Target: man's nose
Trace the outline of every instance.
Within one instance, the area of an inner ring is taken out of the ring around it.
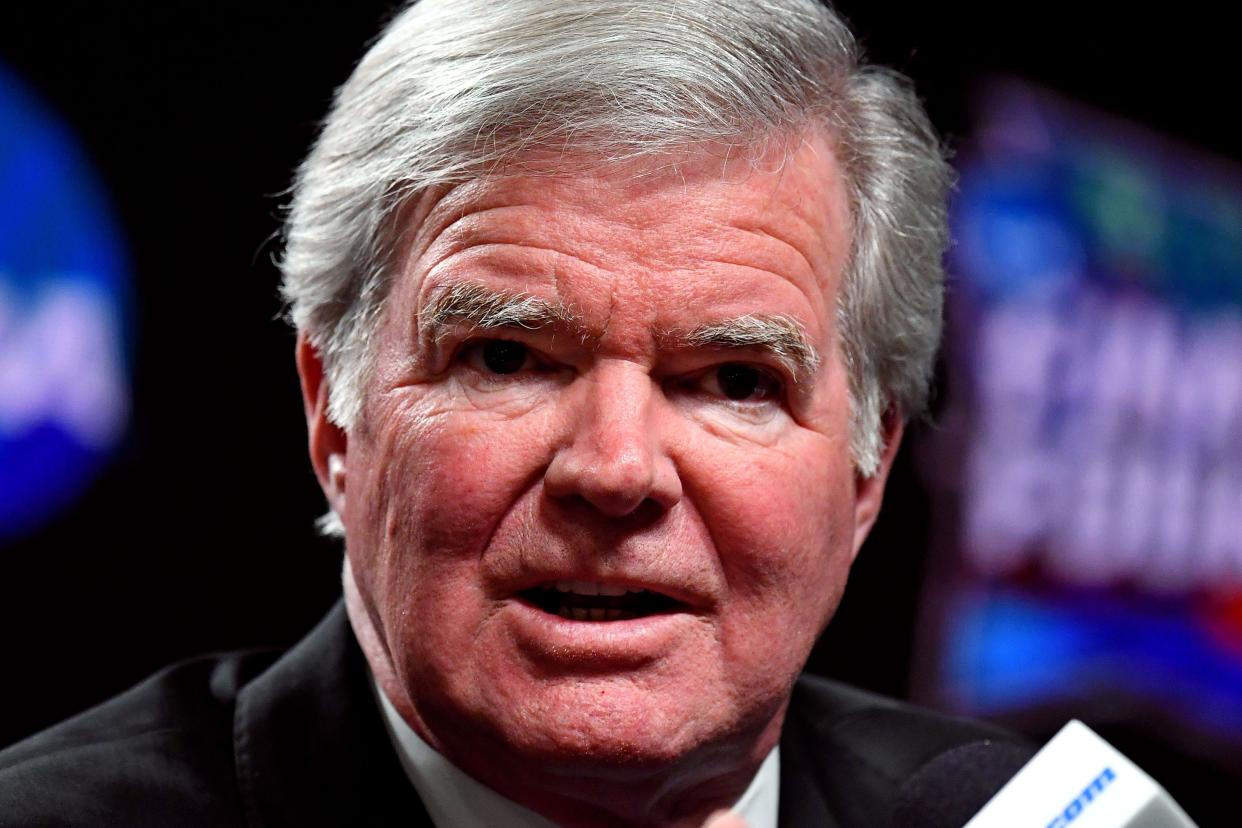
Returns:
[[[575,401],[568,433],[545,473],[545,490],[554,498],[581,498],[609,517],[621,517],[632,514],[650,500],[666,511],[680,499],[683,490],[677,468],[665,449],[661,419],[669,414],[662,409],[659,390],[646,370],[633,363],[617,360],[598,364],[580,380],[583,384]]]

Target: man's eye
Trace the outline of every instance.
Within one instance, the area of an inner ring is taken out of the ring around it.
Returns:
[[[701,381],[703,389],[709,393],[739,402],[761,402],[779,399],[782,389],[781,382],[765,370],[750,365],[730,363],[716,367],[704,375]]]
[[[511,375],[530,367],[532,357],[527,346],[521,343],[508,340],[493,339],[473,343],[467,347],[463,357],[465,363],[476,370],[486,374],[501,375]]]

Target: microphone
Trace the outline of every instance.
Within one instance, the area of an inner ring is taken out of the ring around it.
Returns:
[[[1079,721],[1073,719],[967,824],[966,828],[1112,828],[1195,828],[1195,824],[1158,783],[1127,758]]]
[[[977,742],[946,752],[927,763],[908,781],[894,811],[894,828],[1018,828],[1196,828],[1195,823],[1151,777],[1079,721],[1073,720],[1023,766],[1021,748],[1002,742]]]
[[[1035,751],[1028,745],[1004,741],[984,740],[961,745],[940,754],[923,765],[904,785],[892,815],[892,828],[960,828],[986,805],[998,791],[1026,765]]]

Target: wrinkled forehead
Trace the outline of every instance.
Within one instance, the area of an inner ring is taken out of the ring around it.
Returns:
[[[396,275],[421,281],[438,262],[467,245],[489,240],[501,244],[534,243],[552,229],[595,240],[604,256],[628,249],[644,251],[644,266],[658,266],[661,251],[704,260],[756,257],[739,265],[756,265],[799,277],[835,298],[853,232],[847,190],[831,141],[821,130],[807,130],[797,135],[744,146],[704,145],[651,157],[617,161],[553,151],[534,152],[460,183],[434,187],[409,200],[397,218]]]

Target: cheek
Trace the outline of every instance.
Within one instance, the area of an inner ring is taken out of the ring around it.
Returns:
[[[846,452],[837,450],[837,444],[820,435],[807,434],[794,446],[768,450],[740,450],[721,455],[728,463],[697,495],[696,505],[716,547],[727,586],[729,609],[722,619],[727,657],[741,680],[791,680],[801,668],[815,640],[840,599],[848,573],[852,552],[854,495],[852,469]]]
[[[483,612],[480,560],[496,528],[514,512],[541,466],[547,428],[535,418],[499,421],[494,416],[466,406],[438,407],[433,396],[414,388],[391,393],[367,415],[373,427],[350,442],[350,475],[347,493],[349,552],[362,588],[370,594],[386,629],[407,628],[409,638],[422,638],[413,627],[424,626],[429,634],[441,629],[469,630],[468,618],[456,625],[428,623],[434,618]]]

